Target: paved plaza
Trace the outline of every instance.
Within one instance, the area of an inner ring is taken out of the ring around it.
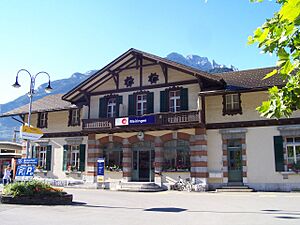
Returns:
[[[0,204],[0,211],[1,225],[82,225],[90,224],[91,225],[151,225],[155,224],[160,225],[199,225],[204,224],[225,225],[241,225],[245,224],[254,225],[300,224],[300,193],[265,193],[261,192],[253,193],[193,193],[170,191],[155,193],[135,193],[95,190],[65,189],[74,195],[74,205],[68,206],[40,206],[8,205]]]

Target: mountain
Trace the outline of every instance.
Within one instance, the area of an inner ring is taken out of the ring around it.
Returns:
[[[89,77],[98,70],[92,70],[83,74],[78,72],[73,74],[70,78],[52,81],[51,84],[53,90],[50,94],[61,94],[67,92]],[[20,123],[8,117],[9,118],[0,118],[0,140],[11,140],[13,135],[13,129],[19,127]],[[18,98],[13,101],[0,105],[1,113],[4,113],[18,107],[25,105],[29,103],[29,98],[26,94]],[[44,90],[48,83],[44,83],[37,88],[33,97],[33,101],[37,100],[44,97],[49,94],[45,92]]]
[[[232,66],[230,68],[225,66],[226,65],[219,64],[214,61],[210,62],[207,57],[203,57],[196,55],[189,55],[185,57],[180,54],[174,52],[169,54],[166,58],[175,62],[189,66],[201,70],[212,73],[216,73],[232,71],[236,70],[236,68]],[[83,74],[81,73],[75,73],[70,77],[66,79],[56,80],[50,83],[53,88],[53,92],[50,94],[62,94],[67,92],[88,78],[98,70],[92,70]],[[11,140],[13,136],[13,132],[14,128],[18,128],[20,125],[20,123],[10,118],[0,118],[0,140]],[[28,95],[26,94],[18,98],[13,101],[0,105],[0,113],[4,113],[13,109],[29,103]],[[48,95],[44,90],[48,83],[44,83],[37,88],[34,95],[33,101],[37,100]]]
[[[203,57],[196,55],[189,55],[185,57],[178,53],[174,52],[167,55],[166,59],[168,59],[175,62],[189,66],[197,69],[211,73],[219,73],[233,71],[237,70],[234,66],[228,67],[222,64],[219,64],[214,61],[210,62],[207,57]]]

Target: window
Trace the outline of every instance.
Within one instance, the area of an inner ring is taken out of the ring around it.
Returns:
[[[136,99],[136,110],[137,108],[136,112],[138,116],[139,116],[143,115],[147,113],[147,94],[137,94]]]
[[[78,145],[74,144],[72,145],[64,145],[63,160],[63,170],[66,171],[70,172],[73,171],[84,171],[85,169],[85,145],[83,144]]]
[[[181,103],[180,98],[180,90],[173,90],[175,91],[170,91],[169,94],[169,111],[172,112],[176,112],[180,111],[181,107],[180,108]]]
[[[38,116],[37,127],[42,128],[47,128],[47,121],[48,117],[47,112],[40,112],[42,113],[38,113]]]
[[[108,98],[107,107],[107,117],[116,117],[116,106],[117,106],[116,102],[116,98],[110,98],[109,100]]]
[[[121,145],[114,143],[109,143],[104,147],[104,151],[105,165],[106,169],[110,171],[121,171],[122,169],[123,152],[121,146]]]
[[[68,125],[71,126],[79,126],[80,124],[80,109],[71,109],[69,112],[69,121]]]
[[[32,146],[32,157],[38,159],[37,169],[48,170],[48,171],[51,170],[51,148],[53,148],[49,145],[42,146],[38,145],[36,146]]]
[[[70,146],[71,150],[71,155],[70,162],[71,170],[79,170],[80,161],[79,154],[80,156],[79,145],[72,145]]]
[[[297,168],[294,167],[299,167],[300,165],[300,137],[288,137],[290,138],[286,138],[286,145],[288,170],[292,170]]]
[[[236,93],[238,94],[231,94],[223,95],[223,115],[224,115],[228,114],[226,115],[242,114],[241,104],[240,97],[240,93]]]
[[[39,167],[43,169],[46,169],[46,155],[47,151],[46,146],[39,146],[41,147],[37,147],[38,164],[38,168]]]
[[[180,140],[171,140],[173,141],[169,141],[164,144],[164,152],[163,150],[164,156],[164,161],[163,170],[166,171],[189,171],[190,169],[190,156],[189,143],[188,141]]]

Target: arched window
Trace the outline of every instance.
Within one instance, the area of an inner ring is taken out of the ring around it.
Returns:
[[[166,171],[189,171],[190,169],[190,154],[189,143],[188,141],[180,140],[173,140],[165,143],[163,152],[164,154],[164,161],[163,170]]]
[[[112,171],[121,171],[122,169],[122,165],[123,153],[122,149],[121,144],[111,142],[111,143],[106,144],[103,149],[103,155],[105,159],[105,166],[107,170]]]

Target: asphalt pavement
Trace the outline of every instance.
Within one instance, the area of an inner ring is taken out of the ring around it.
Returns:
[[[0,211],[1,225],[92,225],[151,225],[155,224],[160,225],[244,225],[277,225],[300,224],[300,193],[276,193],[266,192],[244,193],[189,193],[185,192],[169,191],[154,193],[138,193],[97,190],[65,189],[68,192],[74,194],[74,204],[67,206],[38,206],[12,205],[0,204]]]

